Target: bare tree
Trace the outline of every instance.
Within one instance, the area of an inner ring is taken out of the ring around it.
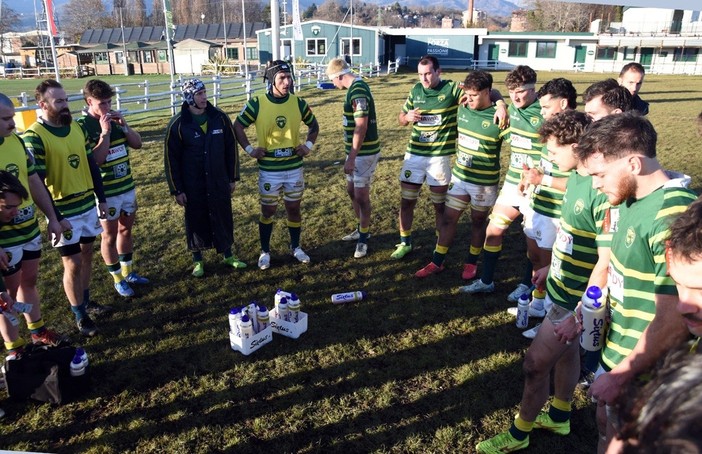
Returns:
[[[163,0],[154,0],[151,14],[149,18],[149,24],[153,26],[163,26],[165,21],[163,7]]]
[[[343,6],[336,0],[327,0],[318,7],[316,12],[314,18],[320,20],[324,20],[336,22],[340,22],[344,19],[347,9],[347,8]]]
[[[609,20],[614,20],[617,15],[617,7],[597,5],[582,3],[563,2],[548,0],[533,0],[532,4],[533,8],[529,13],[528,17],[530,30],[541,31],[566,32],[578,32],[587,31],[591,21],[601,16],[607,15]]]
[[[79,40],[83,32],[89,29],[110,28],[116,26],[116,23],[111,15],[107,11],[105,5],[102,0],[71,0],[61,8],[60,16],[63,30],[69,38],[76,42]]]
[[[145,1],[143,0],[126,0],[126,7],[124,11],[124,22],[125,26],[134,26],[138,27],[147,25],[147,15]],[[159,1],[155,0],[155,3]]]

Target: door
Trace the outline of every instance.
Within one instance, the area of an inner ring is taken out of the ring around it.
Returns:
[[[489,44],[488,47],[488,59],[494,61],[498,61],[499,59],[499,44]]]
[[[652,48],[640,48],[640,63],[646,71],[650,70],[651,65],[653,57],[654,49]]]

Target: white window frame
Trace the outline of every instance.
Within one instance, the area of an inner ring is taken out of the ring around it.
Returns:
[[[339,55],[343,55],[360,56],[362,55],[362,37],[347,37],[340,39],[340,51]],[[353,54],[348,54],[347,50],[350,46],[352,38],[354,42],[358,40],[358,52],[354,52]]]
[[[305,55],[309,57],[316,56],[322,56],[326,55],[327,43],[327,38],[307,38],[305,44]],[[312,53],[310,53],[309,48],[309,42],[315,42],[315,51]],[[320,43],[322,43],[324,47],[325,51],[320,53],[319,46]]]

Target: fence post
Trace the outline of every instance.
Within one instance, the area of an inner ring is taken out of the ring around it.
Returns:
[[[212,77],[213,83],[213,90],[214,94],[213,99],[213,104],[216,108],[218,104],[218,99],[220,98],[221,94],[221,81],[220,76],[221,75],[217,74]]]
[[[144,110],[148,110],[148,105],[150,101],[149,96],[150,92],[149,81],[147,78],[144,82]]]
[[[122,91],[119,86],[117,86],[115,92],[116,103],[116,107],[117,111],[120,111],[121,109],[121,97]]]

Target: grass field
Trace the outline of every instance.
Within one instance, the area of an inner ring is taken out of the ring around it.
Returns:
[[[206,276],[200,280],[190,276],[190,255],[186,252],[182,211],[168,194],[163,171],[163,134],[168,118],[155,116],[133,124],[143,135],[146,147],[132,153],[141,211],[135,229],[137,270],[153,281],[130,300],[118,299],[96,249],[92,290],[95,299],[118,309],[111,317],[98,320],[102,335],[79,341],[61,284],[61,268],[57,251],[46,249],[39,279],[47,323],[84,344],[92,366],[93,388],[79,401],[58,407],[40,403],[0,401],[7,414],[0,424],[0,449],[52,452],[166,452],[170,453],[247,452],[383,452],[472,452],[477,442],[508,428],[516,412],[522,389],[521,363],[528,343],[516,328],[505,297],[517,284],[525,259],[524,237],[516,226],[509,230],[496,276],[497,292],[475,297],[457,293],[470,226],[468,216],[463,217],[443,274],[419,282],[411,275],[430,260],[435,242],[433,212],[424,190],[415,212],[414,235],[415,250],[401,262],[388,260],[398,238],[399,185],[397,179],[409,130],[397,126],[397,115],[416,74],[406,73],[370,80],[377,107],[383,150],[372,188],[373,217],[368,257],[353,260],[354,245],[339,240],[355,226],[342,175],[341,91],[309,89],[301,92],[319,119],[321,131],[314,153],[306,160],[302,244],[313,260],[308,266],[296,263],[287,250],[288,235],[280,208],[273,232],[271,269],[262,272],[255,266],[259,251],[257,221],[259,212],[255,162],[242,152],[242,179],[233,198],[236,254],[250,265],[246,270],[226,269],[212,251],[205,255]],[[694,120],[701,108],[702,82],[700,78],[647,75],[642,97],[651,102],[650,118],[659,133],[659,157],[664,166],[690,174],[696,192],[701,192],[702,164]],[[248,357],[231,350],[227,334],[227,309],[255,300],[271,305],[276,288],[297,292],[309,317],[309,331],[296,340],[275,335],[274,341]],[[594,453],[597,439],[593,406],[582,392],[577,392],[570,436],[563,437],[539,431],[532,435],[530,452]],[[589,84],[609,75],[541,72],[540,83],[554,77],[569,77],[581,93]],[[331,305],[329,298],[333,292],[365,289],[368,299],[347,305]],[[6,81],[1,90],[9,95],[32,90],[37,81]],[[81,87],[83,80],[66,80],[69,91]],[[462,79],[465,72],[448,72],[443,78]],[[233,117],[242,105],[223,106]],[[105,79],[114,85],[125,78]],[[505,73],[494,74],[500,82]]]

